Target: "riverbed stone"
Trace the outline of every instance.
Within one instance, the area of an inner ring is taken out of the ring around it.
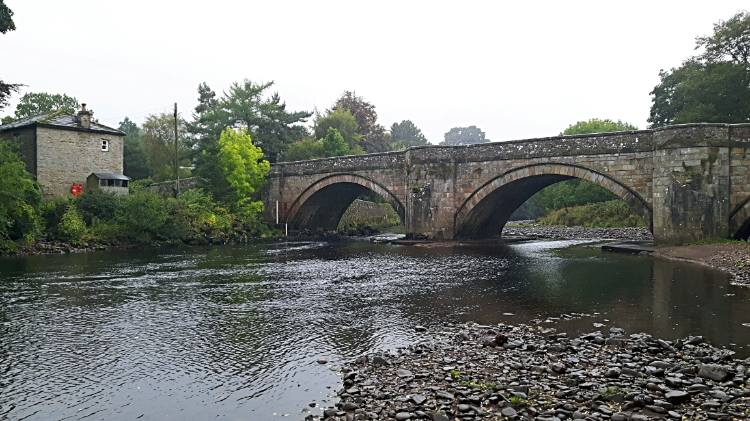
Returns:
[[[698,376],[716,381],[717,382],[723,382],[729,378],[729,371],[727,367],[715,364],[705,364],[701,366]]]
[[[669,391],[665,396],[667,401],[673,404],[682,404],[690,401],[692,396],[688,393],[683,391]]]
[[[396,414],[395,419],[398,421],[405,421],[411,418],[411,414],[407,412],[400,412]]]
[[[516,415],[518,413],[517,412],[514,408],[510,407],[507,407],[502,409],[501,414],[506,417],[512,417]]]

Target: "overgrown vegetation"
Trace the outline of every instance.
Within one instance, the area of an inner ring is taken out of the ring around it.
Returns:
[[[596,203],[591,203],[581,206],[570,207],[552,211],[547,215],[537,220],[544,225],[596,227],[600,228],[645,226],[644,222],[624,201],[618,200],[611,200],[611,201]]]
[[[685,243],[684,245],[690,245],[711,244],[747,244],[747,241],[743,240],[723,238],[710,237],[706,238],[690,243]]]
[[[153,192],[135,191],[128,195],[118,195],[91,190],[76,198],[68,197],[45,202],[40,209],[44,232],[48,239],[65,241],[75,245],[84,245],[102,243],[107,244],[125,242],[145,245],[164,242],[175,244],[205,244],[269,236],[274,235],[260,218],[257,212],[240,207],[232,211],[227,205],[213,200],[211,195],[200,189],[184,191],[176,198],[161,196]]]

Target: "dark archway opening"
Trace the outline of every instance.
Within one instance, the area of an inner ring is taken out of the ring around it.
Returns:
[[[493,191],[478,203],[471,211],[456,233],[456,238],[463,239],[481,239],[499,237],[503,228],[513,213],[534,194],[552,184],[574,178],[569,176],[553,174],[527,177],[501,186]]]
[[[624,226],[651,226],[651,211],[636,194],[621,187],[603,187],[613,185],[608,182],[601,184],[588,181],[584,179],[562,174],[540,174],[514,180],[500,186],[488,194],[471,209],[465,219],[458,221],[456,238],[465,239],[478,239],[499,237],[506,224],[514,217],[518,219],[536,219],[545,214],[542,220],[553,225],[563,225],[583,219],[592,221],[596,224],[589,225],[585,222],[579,225],[605,227]],[[535,198],[538,203],[526,207],[530,198]],[[613,192],[618,191],[621,196]]]
[[[404,209],[400,202],[391,197],[384,197],[373,190],[358,183],[344,182],[339,182],[320,188],[302,203],[290,222],[292,230],[315,230],[322,229],[328,231],[337,230],[342,217],[358,198],[367,203],[387,202],[396,214],[398,218],[403,224],[404,216]],[[357,204],[361,208],[366,208],[367,204]]]

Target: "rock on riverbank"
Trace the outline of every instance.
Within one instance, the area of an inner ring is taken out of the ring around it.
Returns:
[[[427,333],[422,341],[399,351],[363,356],[343,368],[343,389],[339,390],[340,403],[323,411],[325,420],[359,420],[374,419],[401,420],[431,419],[435,421],[462,420],[527,420],[550,421],[573,419],[622,421],[659,419],[728,420],[747,418],[750,410],[750,389],[746,389],[750,374],[746,367],[750,361],[734,361],[730,351],[715,348],[704,342],[702,337],[690,337],[672,342],[654,338],[646,334],[625,335],[622,329],[613,328],[604,333],[594,332],[575,338],[536,326],[500,324],[496,326],[448,325],[440,331]]]

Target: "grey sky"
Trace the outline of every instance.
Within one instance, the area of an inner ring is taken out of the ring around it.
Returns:
[[[151,1],[4,0],[13,11],[17,30],[0,36],[0,77],[7,82],[28,84],[22,92],[66,93],[89,105],[103,124],[115,126],[126,116],[140,123],[149,112],[171,109],[173,102],[188,116],[197,103],[197,85],[204,81],[219,93],[235,80],[276,81],[274,88],[293,110],[325,109],[345,90],[353,90],[376,106],[380,123],[388,128],[393,122],[410,119],[436,144],[451,127],[477,125],[494,141],[556,135],[571,123],[595,117],[625,120],[645,129],[650,105],[649,91],[658,83],[658,70],[677,66],[694,52],[694,37],[711,33],[714,23],[748,7],[746,1],[687,2],[683,1],[578,2],[402,1],[355,2],[349,1]],[[11,114],[19,97],[15,95],[1,115]]]

